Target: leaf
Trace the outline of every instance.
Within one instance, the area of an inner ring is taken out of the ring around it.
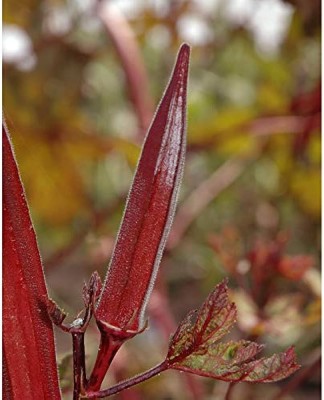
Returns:
[[[61,326],[67,315],[52,299],[47,299],[46,302],[47,311],[53,323],[58,326]]]
[[[48,297],[34,229],[30,217],[23,189],[9,139],[7,129],[3,125],[3,337],[4,391],[6,399],[28,400],[43,399],[55,400],[61,398],[58,380],[52,324],[47,312],[46,303]]]
[[[92,306],[98,298],[102,288],[102,283],[99,275],[96,271],[91,275],[90,279],[89,284],[84,283],[83,292],[83,300],[86,308],[88,308]]]
[[[64,332],[75,333],[84,333],[89,323],[92,316],[96,300],[99,296],[102,285],[101,280],[96,270],[91,276],[88,284],[84,283],[83,290],[83,299],[85,307],[85,311],[83,317],[80,317],[80,314],[75,318],[73,322],[69,324],[65,324],[64,321],[67,315],[52,299],[46,299],[45,301],[48,313],[53,323],[57,326],[61,328]]]
[[[314,266],[315,262],[314,258],[311,256],[300,254],[302,255],[290,256],[284,256],[279,262],[277,267],[280,274],[288,279],[296,281],[300,280],[305,274],[308,270]]]
[[[143,327],[145,309],[154,283],[173,217],[181,178],[183,172],[185,151],[186,103],[187,82],[190,47],[185,43],[180,49],[173,74],[148,132],[128,199],[124,215],[111,261],[96,311],[96,318],[107,325],[126,330],[137,331]]]
[[[222,281],[212,292],[197,313],[195,321],[193,319],[195,312],[190,312],[181,324],[171,340],[166,361],[169,368],[176,369],[226,381],[271,382],[285,378],[299,369],[293,348],[289,348],[286,352],[274,355],[268,358],[253,359],[263,349],[263,345],[244,340],[236,342],[232,341],[225,343],[217,343],[230,329],[234,324],[236,316],[236,308],[234,303],[229,302],[226,281]]]

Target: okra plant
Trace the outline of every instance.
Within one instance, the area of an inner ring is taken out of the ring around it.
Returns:
[[[107,397],[146,380],[168,369],[179,370],[229,382],[273,382],[287,377],[299,368],[293,348],[268,358],[256,356],[264,349],[262,345],[245,340],[224,342],[220,341],[229,331],[236,320],[236,306],[229,300],[226,280],[217,284],[199,310],[189,312],[171,338],[166,356],[157,366],[106,389],[101,389],[101,384],[114,357],[123,344],[147,328],[146,309],[157,273],[174,214],[184,166],[186,142],[186,103],[190,48],[184,43],[180,49],[171,78],[148,131],[128,198],[123,218],[109,267],[103,284],[95,271],[83,289],[84,313],[70,324],[65,323],[65,314],[48,295],[36,238],[7,127],[3,125],[3,341],[3,398],[17,400],[46,399],[53,400],[61,398],[56,362],[53,323],[72,336],[73,354],[74,400],[82,398],[90,399]],[[101,337],[95,364],[90,374],[86,369],[84,337],[91,317],[95,319]]]

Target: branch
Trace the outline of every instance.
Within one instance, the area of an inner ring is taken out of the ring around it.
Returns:
[[[105,207],[98,211],[94,211],[90,222],[71,239],[71,241],[61,248],[57,250],[44,261],[45,269],[46,271],[50,270],[67,257],[75,251],[76,251],[79,246],[81,246],[89,232],[98,228],[106,221],[108,216],[114,213],[120,205],[121,201],[127,196],[125,194],[121,194],[119,197],[106,207]]]
[[[236,382],[230,382],[227,388],[227,389],[224,400],[230,400],[231,398],[232,393],[233,389],[236,384]]]
[[[154,376],[159,374],[167,369],[167,364],[164,360],[163,362],[141,374],[127,380],[121,382],[105,390],[98,391],[94,392],[87,392],[84,397],[89,399],[102,398],[107,397],[120,392],[151,378]]]
[[[106,30],[110,37],[122,64],[127,81],[127,89],[129,90],[130,98],[133,104],[139,123],[140,130],[139,138],[143,138],[152,118],[154,108],[152,98],[150,94],[148,80],[146,72],[138,46],[133,32],[127,21],[123,15],[117,8],[107,3],[103,3],[99,2],[97,9],[97,14],[102,21]]]
[[[149,316],[153,318],[158,328],[162,333],[167,343],[170,339],[170,335],[177,330],[177,324],[171,311],[170,304],[166,291],[165,279],[163,279],[163,275],[159,275],[148,306]],[[187,387],[187,396],[195,400],[201,400],[204,396],[204,387],[194,374],[185,373],[180,375]]]
[[[76,333],[72,333],[73,349],[73,371],[74,381],[73,396],[73,400],[78,400],[81,392],[82,392],[86,379],[85,357],[84,338],[84,332],[80,332]]]
[[[248,122],[241,123],[234,127],[232,125],[230,128],[219,131],[216,130],[212,136],[199,142],[189,144],[188,149],[190,151],[205,149],[233,138],[241,134],[242,130],[254,138],[258,138],[267,137],[279,134],[291,134],[296,135],[302,133],[309,122],[309,116],[289,115],[285,115],[283,116],[279,116],[263,117],[257,118]]]
[[[265,136],[272,135],[278,133],[283,133],[287,132],[294,133],[298,133],[302,132],[305,125],[309,117],[305,117],[296,115],[285,115],[287,116],[282,116],[264,117],[258,118],[253,121],[248,125],[251,132],[252,136]]]
[[[167,250],[171,250],[176,247],[189,227],[192,223],[210,203],[210,202],[235,181],[242,173],[250,161],[234,158],[226,162],[219,168],[207,179],[195,189],[183,203],[178,211],[174,222],[174,226],[167,245]]]

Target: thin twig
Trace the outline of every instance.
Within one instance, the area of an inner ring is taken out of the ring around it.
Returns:
[[[227,141],[231,138],[235,138],[236,136],[241,135],[241,132],[245,132],[248,137],[258,138],[267,137],[279,134],[291,134],[295,135],[301,133],[304,129],[309,120],[310,116],[288,115],[283,116],[261,117],[236,125],[237,126],[219,131],[216,130],[214,134],[206,139],[196,143],[189,143],[188,148],[189,151],[195,151],[205,149]]]
[[[234,382],[230,382],[227,388],[226,394],[225,395],[224,400],[230,400],[231,398],[232,392],[234,387],[236,383]]]
[[[217,196],[237,179],[245,169],[249,161],[236,158],[232,158],[226,162],[219,168],[207,179],[195,189],[181,205],[176,215],[173,227],[167,246],[167,250],[171,250],[176,247],[189,227],[192,223],[210,203]]]
[[[127,89],[129,90],[130,98],[133,104],[139,123],[140,130],[139,138],[143,137],[149,125],[153,115],[154,106],[152,98],[150,94],[148,80],[145,67],[133,32],[128,22],[118,8],[106,2],[103,3],[99,2],[97,9],[97,14],[102,21],[115,47],[117,53],[121,61],[127,81]]]
[[[126,347],[122,347],[119,352],[118,357],[116,358],[109,371],[113,378],[115,383],[125,381],[129,377],[128,373],[129,371],[129,367],[132,357]],[[125,391],[120,392],[118,395],[118,400],[143,400],[143,396],[141,392],[138,387],[135,386],[130,388]]]
[[[261,117],[254,120],[249,123],[249,130],[253,136],[266,136],[278,133],[284,133],[288,132],[293,133],[298,133],[302,132],[305,124],[307,123],[308,117],[305,117],[297,115],[288,115],[284,116]]]
[[[94,211],[90,222],[81,230],[74,236],[70,242],[60,249],[57,250],[44,261],[44,264],[46,271],[50,270],[67,257],[77,250],[78,247],[84,243],[86,237],[90,231],[98,228],[106,221],[108,216],[113,214],[117,209],[120,205],[121,201],[125,199],[126,195],[122,194],[115,200],[112,203],[98,211]]]
[[[163,275],[160,274],[156,283],[156,287],[153,291],[148,307],[149,314],[155,321],[164,338],[168,342],[170,339],[170,335],[175,332],[177,328],[177,324],[171,311],[165,283],[165,279],[163,279]],[[204,396],[204,387],[195,375],[189,373],[185,373],[180,376],[186,383],[188,396],[194,400],[201,400]]]
[[[107,397],[112,395],[138,384],[159,374],[167,369],[167,365],[165,361],[152,368],[134,377],[119,383],[105,390],[93,392],[88,391],[84,397],[90,399]]]

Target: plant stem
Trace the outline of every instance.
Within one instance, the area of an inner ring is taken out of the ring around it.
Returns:
[[[233,382],[230,382],[228,386],[226,394],[224,400],[230,400],[232,392],[233,389],[235,384],[237,383]]]
[[[163,272],[162,270],[157,279],[156,286],[153,291],[151,299],[148,305],[149,314],[151,318],[153,318],[158,328],[162,333],[166,342],[168,342],[172,333],[176,331],[177,325],[171,311],[167,293],[167,291]],[[180,374],[180,377],[186,387],[183,388],[186,398],[194,400],[201,400],[204,396],[204,385],[197,379],[198,377],[193,374],[188,373]]]
[[[73,371],[74,381],[73,396],[73,400],[79,400],[80,395],[84,388],[86,380],[85,359],[84,336],[83,332],[72,333],[73,351]]]
[[[159,374],[164,371],[168,368],[165,360],[163,362],[152,368],[134,377],[127,380],[121,382],[107,389],[95,392],[91,391],[87,391],[85,397],[89,399],[100,398],[107,397],[129,388],[130,387],[138,384],[154,376]]]
[[[190,226],[202,212],[217,196],[231,185],[245,170],[248,164],[252,162],[257,155],[253,154],[245,159],[237,157],[231,159],[226,162],[196,188],[192,192],[181,205],[174,220],[172,231],[166,246],[167,251],[170,251],[176,247]]]
[[[97,8],[97,14],[102,21],[113,45],[120,59],[127,82],[127,89],[129,93],[130,99],[133,104],[138,120],[140,129],[138,139],[142,139],[147,129],[154,114],[154,103],[150,94],[147,74],[135,35],[130,25],[124,15],[115,8],[106,3],[102,4],[98,1]]]
[[[124,341],[115,339],[109,334],[102,330],[101,332],[101,338],[97,356],[95,364],[87,385],[87,390],[96,391],[100,389],[101,384],[112,361],[117,352]]]
[[[117,210],[120,205],[122,200],[126,199],[126,193],[121,193],[116,200],[109,204],[105,207],[99,210],[94,209],[92,210],[91,219],[86,226],[82,229],[73,237],[69,243],[58,249],[44,261],[46,271],[53,269],[66,258],[71,255],[75,251],[84,243],[86,237],[92,230],[94,231],[102,225],[106,220],[108,216],[113,214]]]

